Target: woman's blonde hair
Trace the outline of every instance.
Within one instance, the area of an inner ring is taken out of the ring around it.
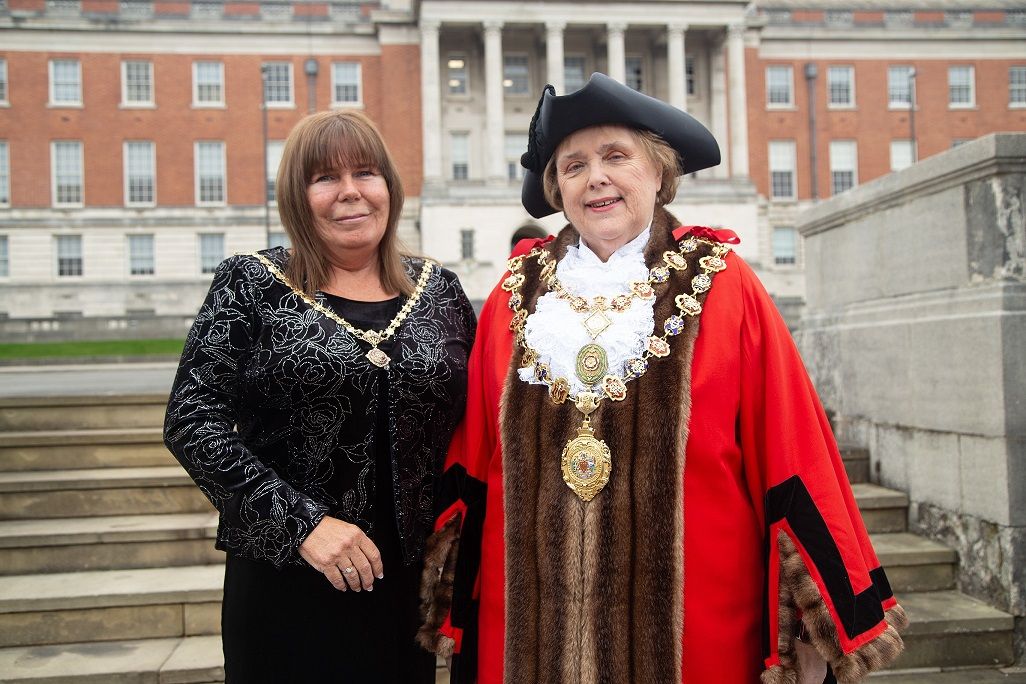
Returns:
[[[661,185],[656,197],[656,206],[661,207],[671,203],[676,196],[682,165],[676,151],[658,135],[648,130],[629,127],[623,127],[629,130],[652,162],[661,172]],[[544,170],[542,181],[545,199],[553,208],[562,211],[563,207],[561,194],[558,186],[556,162],[562,142],[549,160]]]
[[[300,121],[291,131],[285,143],[276,183],[276,197],[280,219],[293,247],[287,270],[288,277],[308,294],[312,294],[330,282],[331,271],[326,251],[317,232],[307,193],[313,174],[339,167],[354,168],[368,166],[378,169],[385,181],[389,194],[389,213],[385,232],[378,247],[381,285],[386,292],[398,292],[408,297],[415,288],[401,261],[405,254],[397,234],[404,201],[404,191],[396,166],[377,128],[368,117],[358,111],[338,110],[311,114]]]

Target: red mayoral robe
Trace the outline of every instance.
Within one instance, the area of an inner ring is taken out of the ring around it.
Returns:
[[[647,372],[629,382],[623,401],[603,400],[591,418],[595,434],[610,447],[613,468],[606,488],[584,503],[563,481],[560,462],[563,445],[576,436],[582,417],[571,401],[554,404],[545,385],[524,383],[516,376],[525,352],[515,339],[514,308],[530,312],[545,289],[535,250],[546,250],[558,260],[579,237],[570,225],[555,239],[526,241],[514,252],[525,281],[509,290],[497,286],[485,304],[470,361],[467,412],[448,452],[435,533],[429,543],[424,589],[427,621],[419,636],[422,644],[453,659],[453,682],[649,683],[666,682],[741,684],[800,681],[795,638],[813,644],[840,682],[855,681],[894,659],[903,646],[896,630],[906,623],[868,538],[826,417],[790,335],[767,292],[744,261],[730,251],[707,293],[694,292],[702,312],[685,318],[684,332],[668,338],[670,354],[649,359]],[[650,269],[679,246],[688,264],[654,286],[656,335],[677,311],[676,295],[692,292],[692,278],[703,271],[701,260],[734,234],[705,228],[680,228],[671,214],[658,210],[644,257]]]

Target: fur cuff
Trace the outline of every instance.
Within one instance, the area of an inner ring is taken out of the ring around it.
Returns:
[[[452,656],[455,645],[453,639],[439,633],[439,629],[448,617],[451,607],[456,560],[458,552],[462,514],[456,514],[440,529],[432,534],[427,540],[420,592],[422,625],[417,634],[417,642],[427,650],[443,657]]]
[[[802,679],[794,645],[797,610],[801,611],[801,618],[808,639],[820,654],[830,665],[839,684],[859,682],[871,672],[888,666],[903,651],[903,642],[897,630],[906,628],[908,620],[904,610],[897,604],[885,613],[887,628],[882,634],[849,654],[844,654],[838,641],[834,622],[796,547],[788,535],[781,531],[777,538],[781,567],[779,588],[778,643],[779,665],[775,665],[762,673],[761,684],[795,684]]]

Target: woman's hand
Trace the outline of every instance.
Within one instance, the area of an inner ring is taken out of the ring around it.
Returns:
[[[336,589],[343,591],[347,589],[372,591],[374,578],[383,579],[383,567],[378,549],[359,527],[326,515],[304,541],[299,550],[303,559],[327,578]]]

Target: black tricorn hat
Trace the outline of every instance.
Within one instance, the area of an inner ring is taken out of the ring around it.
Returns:
[[[531,123],[527,151],[521,158],[521,165],[526,169],[522,190],[522,204],[533,217],[542,218],[558,211],[545,200],[542,179],[545,167],[558,146],[569,135],[579,130],[596,125],[612,124],[648,130],[658,135],[676,151],[679,157],[682,175],[718,165],[720,161],[719,146],[708,129],[687,113],[671,105],[639,92],[601,73],[595,72],[584,87],[573,93],[557,97],[552,85],[546,85]]]

